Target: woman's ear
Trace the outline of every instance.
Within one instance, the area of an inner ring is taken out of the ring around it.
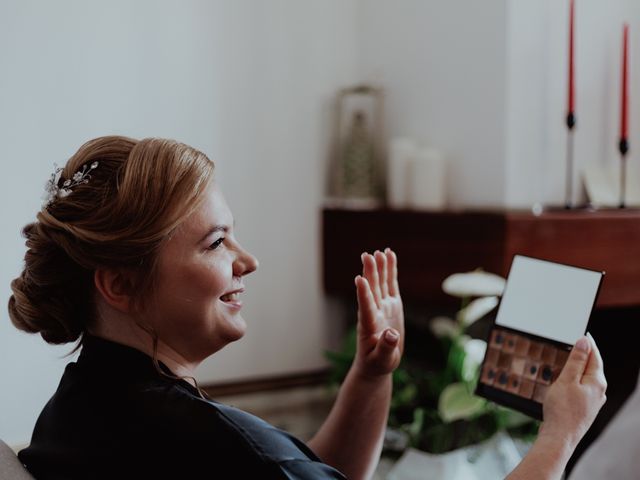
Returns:
[[[132,306],[132,292],[131,283],[128,275],[124,271],[109,269],[97,269],[94,273],[94,284],[97,290],[107,304],[119,311],[125,313],[130,313]]]

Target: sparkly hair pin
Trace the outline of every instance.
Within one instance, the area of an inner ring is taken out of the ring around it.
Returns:
[[[63,169],[54,164],[55,169],[50,178],[47,182],[45,187],[44,204],[45,208],[58,198],[64,198],[70,195],[75,187],[81,184],[87,184],[91,177],[90,172],[99,166],[99,161],[94,161],[93,163],[84,165],[81,169],[74,173],[72,177],[64,181],[61,187],[58,186]]]

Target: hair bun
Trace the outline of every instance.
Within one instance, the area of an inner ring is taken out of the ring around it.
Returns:
[[[82,268],[70,259],[63,249],[42,232],[42,225],[32,223],[23,228],[23,234],[27,239],[28,250],[25,256],[25,267],[21,275],[12,281],[11,286],[13,294],[9,300],[8,308],[11,321],[16,328],[31,333],[40,333],[44,340],[53,344],[69,343],[78,339],[90,314],[91,272]]]

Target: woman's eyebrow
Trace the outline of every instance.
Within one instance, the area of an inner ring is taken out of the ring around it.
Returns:
[[[218,232],[222,232],[226,233],[229,231],[229,227],[225,225],[216,225],[210,228],[209,228],[205,235],[202,237],[201,242],[214,233]]]
[[[201,242],[214,233],[219,232],[227,233],[230,229],[228,225],[218,224],[220,225],[215,225],[208,229],[207,233],[202,237]],[[234,218],[233,223],[233,227],[234,225],[234,228],[236,223]]]

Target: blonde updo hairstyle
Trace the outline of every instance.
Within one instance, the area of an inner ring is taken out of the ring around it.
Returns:
[[[12,293],[8,307],[12,323],[20,330],[40,334],[47,343],[59,344],[77,341],[95,319],[95,301],[94,272],[101,268],[118,269],[127,273],[128,284],[137,308],[142,308],[152,292],[158,253],[163,244],[186,216],[198,207],[213,175],[214,165],[202,152],[176,141],[153,138],[138,140],[120,136],[105,136],[88,141],[70,158],[63,169],[58,184],[59,188],[77,172],[97,161],[98,166],[90,171],[88,182],[74,186],[68,196],[55,198],[38,213],[36,221],[25,226],[23,230],[27,247],[22,274],[11,282]]]

